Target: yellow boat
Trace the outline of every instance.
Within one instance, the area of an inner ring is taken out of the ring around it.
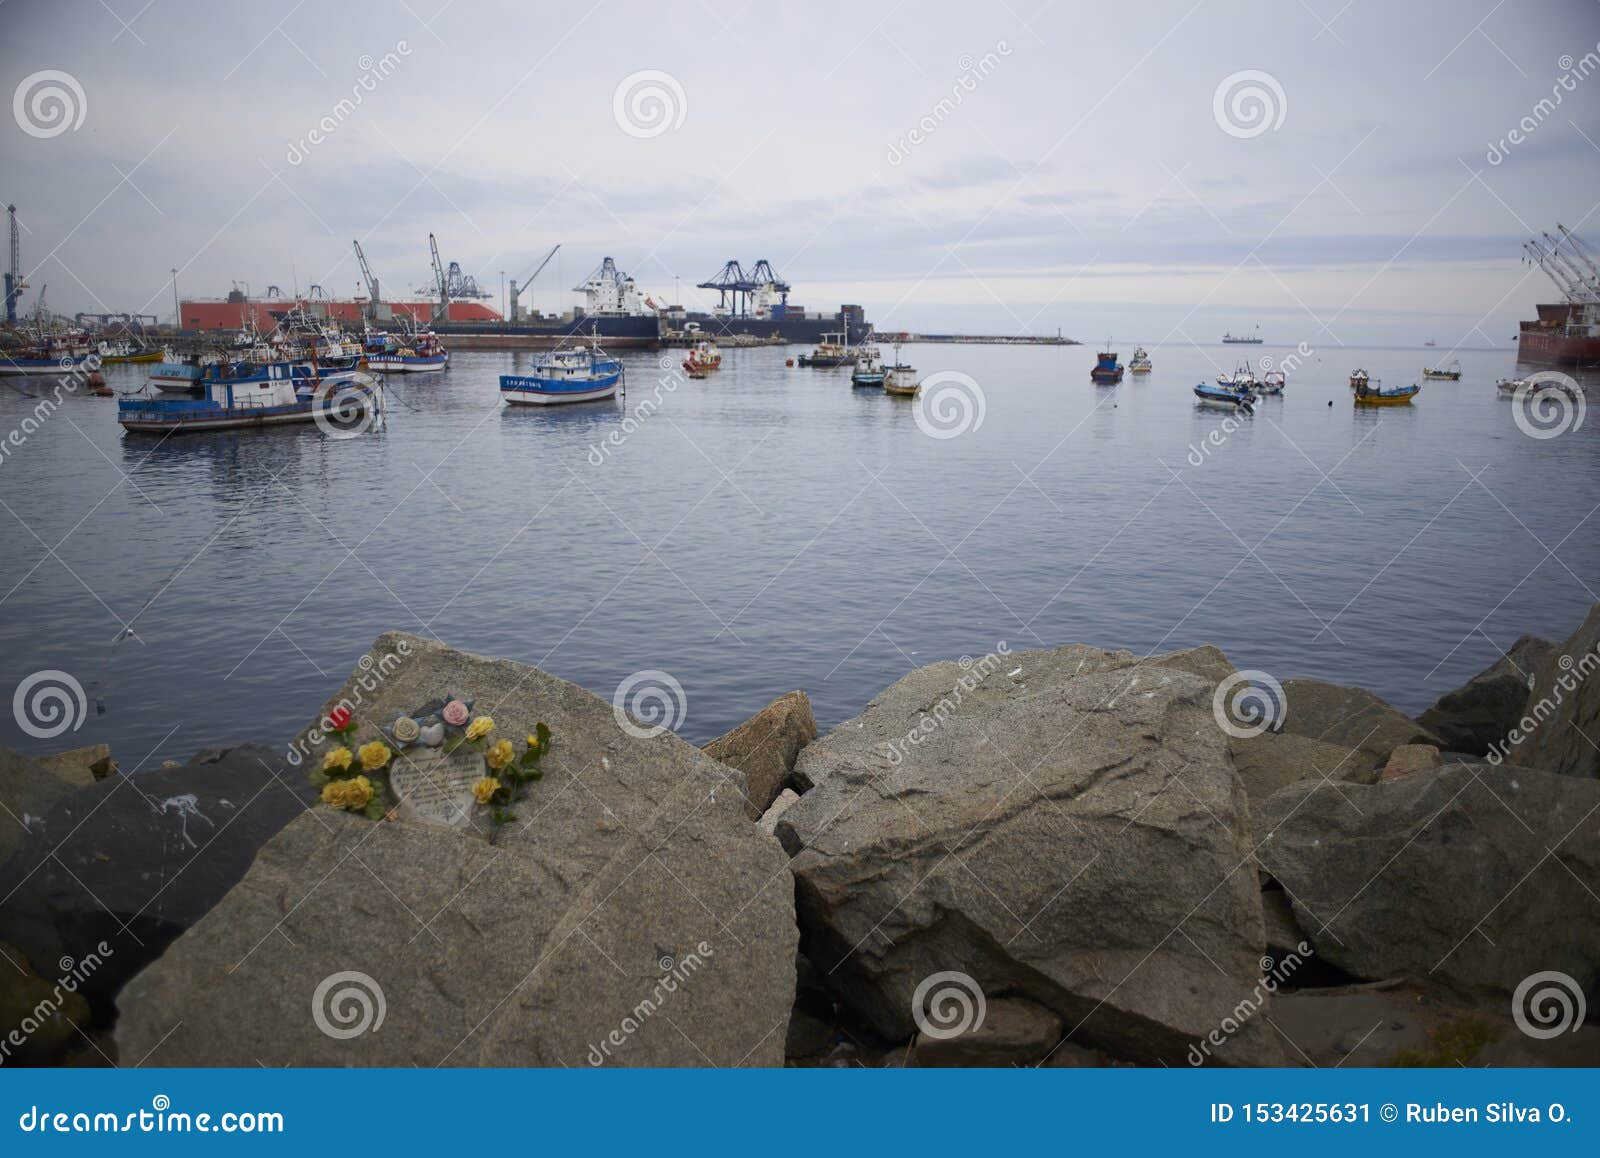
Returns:
[[[102,365],[122,364],[141,364],[158,363],[164,361],[164,352],[161,348],[139,349],[133,346],[132,342],[125,340],[116,342],[101,342],[97,351]]]
[[[1388,406],[1409,405],[1414,397],[1420,393],[1420,386],[1416,384],[1394,390],[1384,390],[1379,379],[1371,379],[1357,387],[1354,392],[1354,401],[1357,406]]]

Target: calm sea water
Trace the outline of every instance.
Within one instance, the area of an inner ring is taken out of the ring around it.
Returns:
[[[445,375],[394,377],[385,429],[340,442],[307,427],[169,438],[122,435],[111,400],[75,396],[0,462],[0,691],[45,668],[68,672],[87,689],[89,713],[76,733],[39,741],[0,712],[0,742],[35,752],[107,740],[126,768],[245,738],[282,742],[311,717],[381,629],[408,629],[475,651],[537,664],[606,698],[634,671],[668,671],[686,691],[682,736],[703,742],[792,687],[809,692],[823,727],[848,717],[909,668],[944,658],[1080,641],[1143,652],[1214,642],[1241,667],[1360,684],[1413,711],[1488,664],[1521,633],[1569,634],[1600,589],[1600,415],[1558,438],[1527,437],[1492,383],[1516,370],[1511,353],[1463,353],[1460,383],[1427,383],[1413,408],[1355,411],[1345,381],[1356,365],[1391,383],[1411,382],[1437,350],[1337,350],[1311,356],[1291,377],[1288,392],[1237,424],[1193,405],[1191,385],[1240,360],[1289,354],[1269,347],[1154,347],[1155,373],[1109,390],[1088,384],[1092,348],[921,346],[902,351],[922,370],[967,373],[984,394],[982,425],[947,440],[920,431],[912,403],[849,387],[848,372],[785,368],[800,348],[726,351],[721,373],[662,392],[660,408],[605,454],[596,450],[660,378],[659,354],[630,355],[628,400],[548,411],[502,407],[495,381],[528,355],[459,351]],[[0,431],[19,428],[43,386],[32,380],[0,385]],[[136,387],[141,367],[108,369],[118,390]]]

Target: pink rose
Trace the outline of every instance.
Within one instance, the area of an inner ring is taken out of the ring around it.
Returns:
[[[465,724],[469,715],[469,710],[466,704],[459,700],[452,700],[444,706],[441,714],[445,722],[450,725],[459,727]]]

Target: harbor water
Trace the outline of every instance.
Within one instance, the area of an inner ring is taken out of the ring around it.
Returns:
[[[786,368],[800,347],[725,349],[722,369],[702,381],[667,372],[672,352],[627,354],[627,398],[561,409],[502,406],[496,379],[527,366],[529,354],[455,351],[447,373],[390,377],[383,428],[340,441],[312,426],[168,437],[123,435],[113,401],[76,394],[39,417],[48,381],[12,380],[0,394],[0,431],[13,432],[0,462],[0,687],[10,690],[41,669],[67,673],[85,688],[89,712],[76,732],[40,739],[0,715],[0,742],[32,752],[107,741],[125,770],[248,738],[282,744],[320,708],[379,632],[396,628],[539,666],[609,698],[632,672],[665,671],[685,689],[684,738],[703,743],[793,687],[809,692],[823,728],[850,717],[902,673],[935,660],[1080,642],[1140,653],[1216,643],[1240,668],[1361,685],[1413,712],[1495,660],[1525,631],[1563,639],[1600,595],[1600,538],[1590,497],[1600,491],[1600,420],[1548,437],[1526,434],[1493,383],[1520,372],[1510,352],[1462,352],[1460,382],[1427,381],[1412,407],[1355,409],[1346,380],[1358,365],[1390,386],[1414,382],[1442,350],[1333,348],[1304,355],[1281,398],[1263,398],[1250,418],[1195,408],[1192,387],[1243,360],[1284,359],[1289,347],[1150,346],[1155,372],[1106,388],[1089,384],[1094,348],[922,345],[900,351],[923,375],[957,373],[945,430],[914,402],[850,387],[849,371]],[[146,367],[107,367],[114,389],[137,389]]]

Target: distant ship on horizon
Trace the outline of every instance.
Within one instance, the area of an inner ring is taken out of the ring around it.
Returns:
[[[1224,334],[1222,338],[1223,344],[1263,344],[1263,340],[1258,333],[1240,336],[1233,335],[1229,332]],[[1259,325],[1255,328],[1259,332]]]

